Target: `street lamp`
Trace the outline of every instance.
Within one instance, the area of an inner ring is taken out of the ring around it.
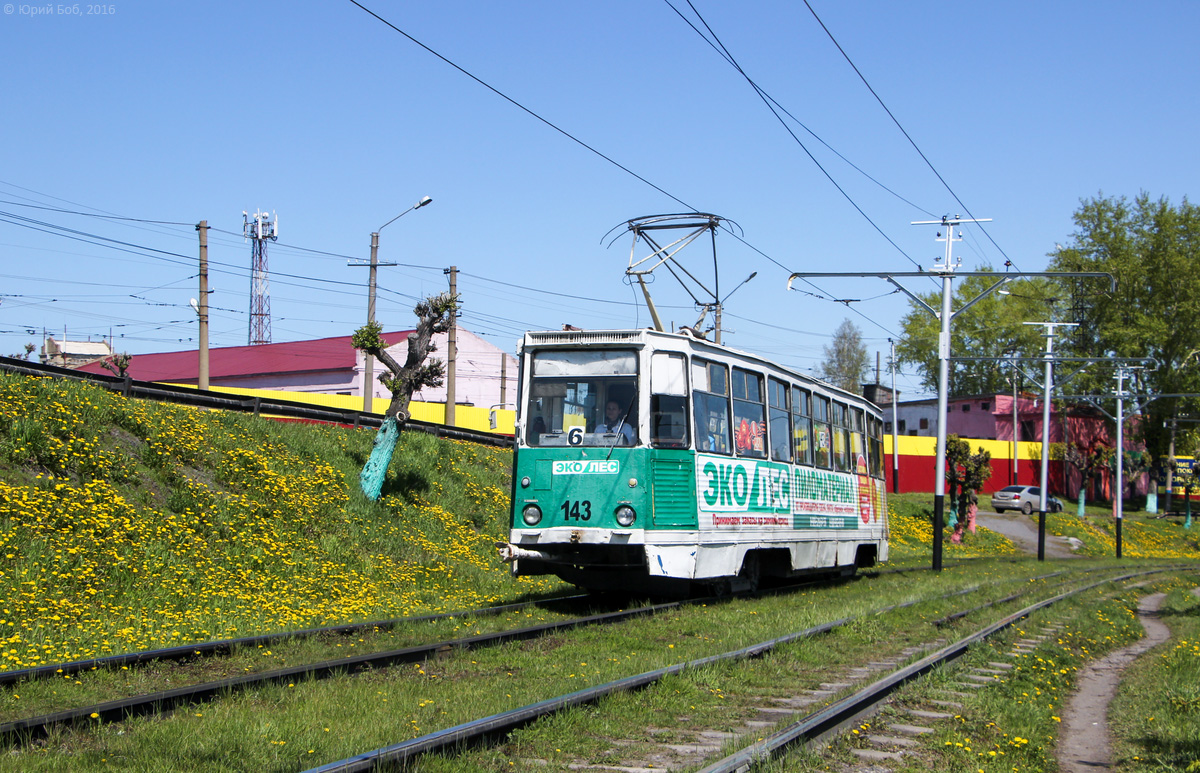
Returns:
[[[347,264],[359,266],[364,265],[369,265],[368,325],[375,322],[375,308],[377,267],[381,265],[390,266],[397,265],[393,263],[386,263],[380,264],[377,259],[377,254],[380,231],[407,213],[425,206],[432,202],[432,197],[424,196],[415,204],[385,223],[371,234],[370,263],[366,264],[359,262]],[[374,357],[368,353],[364,353],[363,408],[363,412],[371,412],[373,407]]]

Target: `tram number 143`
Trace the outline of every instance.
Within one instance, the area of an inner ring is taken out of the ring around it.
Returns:
[[[563,502],[560,508],[564,514],[564,520],[589,521],[592,514],[590,501],[586,500],[568,500]]]

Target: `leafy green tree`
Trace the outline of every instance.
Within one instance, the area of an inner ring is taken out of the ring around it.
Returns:
[[[863,382],[866,378],[869,366],[869,357],[859,330],[849,319],[845,319],[835,331],[830,345],[824,348],[825,359],[822,364],[822,377],[829,383],[856,394],[861,394]]]
[[[992,292],[954,320],[951,326],[951,356],[963,358],[1005,357],[1014,352],[1019,357],[1038,357],[1044,346],[1041,330],[1022,323],[1044,321],[1052,314],[1058,289],[1044,279],[1026,279],[1009,282],[1002,293]],[[941,324],[926,308],[915,301],[910,301],[910,309],[901,322],[903,334],[896,348],[898,362],[915,366],[925,390],[937,393],[939,376],[938,342]],[[1011,390],[1011,369],[994,361],[952,361],[949,376],[949,396],[963,396],[989,394]],[[967,277],[955,281],[951,309],[957,310],[996,283],[997,279],[989,277]],[[934,309],[941,310],[941,289],[916,294]],[[984,265],[978,271],[992,271],[991,267]]]
[[[986,483],[992,474],[991,459],[990,453],[980,447],[976,453],[971,453],[970,443],[954,434],[949,434],[946,441],[946,481],[952,509],[952,518],[963,518],[971,502],[971,496]]]
[[[1074,442],[1051,444],[1051,459],[1059,459],[1069,464],[1080,473],[1080,485],[1077,495],[1077,515],[1083,518],[1088,488],[1100,477],[1103,468],[1114,458],[1114,450],[1098,438],[1087,442]]]
[[[1071,301],[1066,320],[1080,323],[1067,330],[1056,349],[1076,356],[1132,358],[1152,357],[1159,363],[1156,370],[1141,372],[1142,386],[1152,394],[1186,394],[1200,392],[1200,252],[1200,209],[1185,200],[1176,208],[1165,198],[1153,200],[1144,192],[1131,202],[1123,197],[1085,199],[1073,217],[1077,229],[1068,245],[1053,252],[1050,271],[1099,271],[1111,273],[1118,283],[1114,293],[1106,282],[1094,279],[1065,279],[1060,281]],[[1149,404],[1145,421],[1139,422],[1149,448],[1157,458],[1171,451],[1175,418],[1198,404],[1193,398],[1155,400]],[[1071,386],[1092,393],[1108,393],[1113,387],[1111,372],[1101,368],[1089,368]]]

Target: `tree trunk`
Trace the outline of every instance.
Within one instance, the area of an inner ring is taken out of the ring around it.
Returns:
[[[374,438],[372,451],[368,460],[360,474],[360,486],[364,494],[373,501],[378,501],[384,480],[399,437],[399,426],[395,417],[389,416],[384,421]]]
[[[1084,517],[1085,513],[1084,509],[1086,500],[1086,477],[1078,492],[1077,509],[1077,517]]]

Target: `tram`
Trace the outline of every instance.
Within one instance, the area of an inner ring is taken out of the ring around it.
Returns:
[[[514,576],[552,574],[588,590],[680,595],[751,588],[763,580],[812,573],[851,573],[887,559],[888,529],[880,408],[859,396],[745,353],[686,334],[639,329],[529,332],[522,339],[509,542],[496,543]]]

